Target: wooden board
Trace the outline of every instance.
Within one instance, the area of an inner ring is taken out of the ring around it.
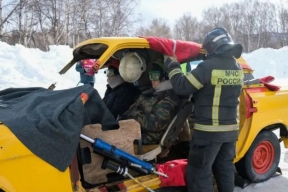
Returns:
[[[82,130],[82,134],[83,134],[92,138],[98,138],[130,154],[134,155],[134,148],[133,141],[141,138],[141,132],[139,123],[134,120],[124,120],[119,122],[120,128],[116,130],[102,131],[100,124],[86,125]],[[90,143],[86,141],[82,140],[80,142],[80,148],[90,147],[91,158],[92,160],[90,164],[83,165],[83,172],[85,181],[91,184],[99,184],[107,181],[106,174],[114,172],[107,169],[101,169],[101,165],[104,158],[94,153]]]

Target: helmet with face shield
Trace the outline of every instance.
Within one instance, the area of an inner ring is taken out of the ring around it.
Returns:
[[[241,56],[243,47],[240,44],[236,43],[232,40],[232,38],[225,28],[221,27],[218,27],[214,29],[207,33],[202,44],[202,46],[206,51],[206,55],[208,59],[213,57],[219,54],[221,54],[227,51],[231,50],[235,58],[239,58]]]
[[[114,76],[119,75],[119,62],[120,64],[119,60],[113,59],[109,61],[107,65],[108,67],[108,68],[105,72],[107,77],[111,77]]]
[[[157,63],[153,63],[152,66],[151,70],[149,70],[149,79],[152,81],[161,81],[165,78],[165,74],[164,70],[162,66],[159,66],[161,65]]]
[[[145,59],[136,52],[128,52],[130,53],[126,53],[124,57],[121,59],[119,67],[119,72],[121,76],[126,82],[133,83],[139,79],[142,74],[146,69],[146,63]]]

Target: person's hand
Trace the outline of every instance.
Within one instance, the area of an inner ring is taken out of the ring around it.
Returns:
[[[165,63],[167,59],[169,59],[173,62],[178,62],[177,57],[174,53],[174,56],[169,56],[164,54],[164,61]]]
[[[177,59],[176,55],[172,56],[164,55],[164,63],[165,69],[170,69],[168,68],[172,67],[176,65],[179,65],[178,59]]]

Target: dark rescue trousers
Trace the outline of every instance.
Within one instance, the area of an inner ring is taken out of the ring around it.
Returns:
[[[188,190],[188,192],[213,192],[212,170],[216,181],[219,192],[233,192],[234,186],[234,166],[233,162],[235,155],[235,151],[236,141],[222,142],[208,140],[200,137],[193,137],[192,140],[188,160],[188,164],[186,174],[186,179]]]

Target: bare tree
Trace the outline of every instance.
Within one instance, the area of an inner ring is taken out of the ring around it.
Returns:
[[[288,44],[288,7],[287,5],[288,1],[282,1],[279,3],[281,4],[276,6],[276,9],[274,17],[276,18],[274,27],[275,25],[274,33],[277,38],[280,42],[280,46],[287,46]]]
[[[15,11],[15,12],[12,17],[11,15],[10,23],[13,23],[13,26],[11,28],[12,32],[14,35],[14,40],[11,42],[22,44],[27,47],[29,43],[30,42],[32,33],[33,33],[33,29],[37,24],[37,23],[34,19],[33,6],[33,2],[30,0],[19,0],[19,6]]]
[[[95,37],[108,36],[121,36],[129,34],[133,28],[133,24],[138,21],[138,17],[133,17],[135,8],[139,1],[137,0],[93,0],[90,7],[94,7],[93,10],[90,10],[86,18],[90,20],[89,27],[91,35]]]
[[[177,39],[191,41],[199,41],[199,32],[200,34],[199,28],[199,24],[197,18],[192,16],[191,13],[185,13],[184,15],[177,20],[176,19],[176,23],[174,27],[174,37]]]
[[[167,23],[164,19],[154,19],[149,26],[145,27],[141,27],[137,30],[136,35],[151,36],[156,36],[170,38],[172,37],[171,30],[168,24]]]
[[[220,26],[222,21],[221,13],[219,9],[220,8],[214,7],[216,6],[211,6],[203,11],[202,16],[203,16],[202,23],[203,24],[209,28],[211,29],[207,29],[206,28],[207,32],[211,30],[213,28]],[[211,27],[208,27],[209,26]]]
[[[10,29],[5,29],[5,27],[8,28],[10,27],[10,23],[9,19],[11,18],[16,11],[20,5],[20,1],[19,3],[18,0],[12,0],[3,5],[3,4],[2,0],[1,1],[1,11],[0,28],[0,37],[2,41],[5,34]]]
[[[273,28],[273,23],[274,19],[273,14],[274,16],[275,7],[272,3],[268,2],[257,2],[255,5],[255,9],[254,11],[258,17],[257,18],[255,25],[255,37],[256,37],[253,41],[255,42],[254,45],[253,49],[257,49],[261,47],[267,47],[269,42],[271,38],[271,31]]]
[[[19,43],[29,47],[35,47],[45,50],[49,50],[49,45],[54,44],[63,44],[72,46],[88,38],[108,36],[130,36],[135,29],[132,27],[140,20],[135,12],[135,8],[138,4],[140,0],[6,0],[4,1],[0,0],[0,40],[12,44]],[[262,47],[270,47],[277,48],[288,45],[288,0],[281,0],[280,5],[268,0],[240,0],[235,3],[228,3],[218,7],[209,7],[203,11],[202,19],[198,20],[189,13],[185,13],[179,18],[175,20],[175,24],[172,29],[164,19],[159,18],[154,19],[150,25],[139,27],[136,31],[135,35],[147,35],[165,37],[200,42],[202,42],[205,34],[212,29],[216,27],[225,27],[229,32],[234,40],[242,44],[246,53]]]
[[[277,40],[275,40],[275,34],[282,42],[282,46],[283,46],[287,36],[287,15],[287,8],[283,4],[278,7],[270,1],[250,0],[245,0],[235,3],[225,4],[220,7],[210,7],[203,11],[203,20],[199,22],[202,27],[202,33],[206,33],[215,27],[225,27],[229,32],[232,36],[234,40],[242,44],[244,48],[244,51],[249,52],[256,49],[260,47],[277,47]]]
[[[3,23],[2,12],[2,0],[0,0],[0,25],[1,23],[0,30],[0,39],[2,42],[2,34],[3,26],[2,21]]]
[[[231,28],[230,29],[230,30],[235,41],[241,42],[240,41],[241,32],[242,24],[242,8],[243,4],[239,3],[233,3],[229,5],[228,4],[227,9],[230,9],[229,15]]]
[[[1,7],[2,13],[0,19],[1,24],[0,35],[7,34],[7,42],[12,44],[16,43],[20,43],[26,46],[38,47],[45,50],[48,50],[50,44],[67,44],[72,46],[88,38],[107,36],[116,36],[129,35],[133,29],[133,24],[137,22],[138,18],[134,12],[135,8],[138,4],[140,0],[53,0],[6,0],[10,3]]]

